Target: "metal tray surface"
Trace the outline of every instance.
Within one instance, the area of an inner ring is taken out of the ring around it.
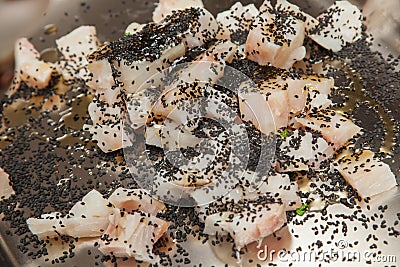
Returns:
[[[90,94],[80,92],[83,88],[76,84],[61,109],[46,116],[46,120],[40,118],[40,111],[33,110],[27,114],[26,108],[46,99],[39,96],[31,99],[29,103],[14,101],[1,108],[9,128],[3,131],[0,136],[1,162],[24,159],[20,164],[27,167],[25,175],[22,167],[10,175],[20,178],[19,184],[29,183],[32,206],[46,186],[42,177],[48,175],[58,186],[48,186],[49,194],[57,194],[58,199],[65,199],[61,204],[50,204],[44,209],[49,212],[58,207],[72,206],[80,197],[78,187],[95,188],[106,194],[119,185],[130,186],[129,174],[121,173],[123,169],[120,165],[122,153],[105,155],[98,151],[90,156],[86,147],[95,147],[84,133],[73,136],[87,119],[86,107],[90,100]],[[261,244],[252,244],[243,257],[243,266],[398,266],[400,261],[399,221],[400,217],[400,191],[396,188],[360,204],[359,212],[354,217],[354,210],[341,205],[329,205],[326,211],[328,216],[315,212],[303,217],[296,218],[285,227],[272,236],[267,237]],[[353,64],[349,63],[353,70],[361,76],[359,80],[369,96],[355,97],[354,101],[366,99],[365,103],[354,103],[353,117],[368,131],[362,142],[371,142],[371,147],[378,151],[384,147],[385,132],[375,129],[384,127],[394,141],[398,143],[400,118],[400,77],[397,58],[400,54],[400,1],[358,0],[353,2],[363,9],[368,32],[374,36],[372,51],[378,51],[388,60],[378,68],[367,66],[368,62],[381,62],[380,54],[369,53]],[[128,0],[53,0],[50,4],[39,30],[30,38],[38,50],[55,47],[54,40],[78,26],[86,24],[95,25],[102,41],[113,40],[123,35],[125,27],[132,22],[150,22],[154,1]],[[69,257],[70,242],[54,242],[47,246],[47,255],[33,259],[29,251],[36,251],[29,246],[30,233],[12,223],[9,213],[0,215],[0,267],[52,266],[54,262],[58,266],[114,266],[113,262],[103,263],[92,239],[81,239],[73,244],[74,257]],[[189,237],[183,246],[189,253],[191,262],[188,266],[238,266],[230,256],[231,252],[229,245],[225,244],[215,247]],[[305,0],[293,2],[315,16],[335,1]],[[392,155],[387,156],[385,160],[391,166],[399,182],[400,178],[400,155],[398,145],[391,144]],[[204,0],[205,6],[214,14],[231,6],[235,1],[222,1]],[[31,214],[31,206],[26,204],[10,208],[22,220],[25,214]],[[352,86],[358,80],[352,80],[339,71],[335,74],[339,85]],[[26,163],[27,158],[33,162],[40,156],[46,166],[41,166],[42,173],[35,173],[34,163]],[[30,146],[14,150],[9,147],[14,145],[18,148],[19,138],[30,138]],[[49,135],[57,137],[58,147],[50,149]],[[49,35],[43,29],[50,24],[54,24],[57,30]],[[137,266],[132,261],[120,262],[118,266]],[[66,159],[56,163],[47,157],[59,157]],[[24,181],[26,173],[35,176],[29,181]],[[60,258],[65,251],[67,256],[64,263]],[[247,3],[255,2],[258,6],[263,1],[241,1]],[[61,117],[70,111],[72,116],[64,116],[60,124]],[[58,131],[49,125],[58,125]],[[25,242],[29,250],[23,251]],[[171,266],[184,266],[176,262]],[[354,46],[353,51],[362,53]],[[327,262],[325,256],[332,259]]]

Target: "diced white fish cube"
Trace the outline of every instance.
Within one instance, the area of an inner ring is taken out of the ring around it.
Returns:
[[[255,177],[256,173],[250,171],[246,171],[241,179],[242,188],[243,188],[240,194],[239,200],[255,200],[259,197],[265,196],[274,198],[277,202],[280,201],[285,205],[285,210],[292,210],[298,208],[301,204],[301,199],[297,193],[298,189],[298,186],[296,182],[292,182],[287,174],[278,173],[274,173],[266,177],[262,177],[262,180],[258,182]],[[238,196],[239,191],[235,189],[227,196],[227,200],[233,197],[233,200],[238,201]]]
[[[29,218],[27,221],[28,226],[32,233],[38,235],[39,239],[52,238],[61,235],[67,235],[75,237],[96,237],[101,236],[102,233],[106,228],[108,224],[108,216],[112,213],[113,209],[112,205],[96,190],[92,190],[82,198],[82,200],[74,205],[66,216],[61,216],[61,213],[56,212],[49,214],[44,214],[39,218]]]
[[[56,72],[56,68],[53,64],[45,62],[40,59],[40,54],[35,48],[32,43],[29,42],[27,38],[21,38],[16,41],[14,50],[15,64],[14,77],[10,89],[6,94],[11,95],[19,88],[21,82],[25,83],[30,87],[37,89],[42,89],[46,87],[49,83],[53,72]]]
[[[57,48],[65,58],[61,62],[63,78],[67,79],[72,79],[77,76],[85,80],[90,80],[90,76],[87,67],[88,63],[87,56],[93,52],[98,48],[100,43],[97,37],[96,28],[93,26],[80,26],[68,34],[63,36],[56,40]]]
[[[144,212],[148,213],[152,215],[156,215],[157,213],[165,208],[165,205],[161,202],[151,197],[147,191],[143,189],[126,189],[121,187],[116,189],[108,199],[108,201],[112,203],[115,207],[127,212],[131,212],[136,210],[140,210]]]
[[[152,61],[143,60],[141,61],[130,62],[123,60],[119,63],[117,69],[120,73],[118,80],[122,83],[121,89],[125,89],[127,93],[131,93],[130,94],[138,92],[152,84],[147,84],[148,80],[155,76],[168,66],[171,62],[177,58],[182,56],[185,52],[185,48],[183,44],[180,44],[165,50],[162,54],[159,59]]]
[[[245,6],[244,6],[239,2],[237,2],[231,6],[230,9],[221,12],[217,14],[216,19],[220,27],[217,37],[219,39],[231,39],[232,34],[238,31],[248,31],[251,23],[259,14],[258,10],[253,3]]]
[[[378,159],[372,151],[368,150],[364,150],[364,151],[344,156],[339,159],[335,167],[342,175],[346,180],[359,194],[363,198],[369,197],[383,193],[391,189],[397,185],[396,178],[389,165]]]
[[[57,234],[65,234],[65,228],[61,228],[60,226],[61,216],[60,218],[60,213],[53,213],[51,214],[45,214],[41,215],[41,218],[28,218],[27,221],[28,226],[31,232],[39,237],[39,239],[53,238],[57,236],[59,235]]]
[[[305,23],[305,27],[307,31],[312,28],[316,26],[318,24],[318,20],[317,19],[301,10],[297,5],[293,4],[286,0],[277,0],[276,7],[278,10],[282,10],[284,12],[288,12],[293,14],[297,17],[301,17],[304,21]],[[265,9],[262,7],[260,7],[260,11],[261,10]]]
[[[333,79],[329,79],[316,76],[303,76],[299,78],[293,78],[282,75],[262,82],[257,86],[246,83],[241,84],[238,94],[240,100],[239,105],[243,121],[251,121],[255,127],[265,134],[273,132],[280,128],[288,126],[290,119],[303,111],[309,111],[327,107],[332,103],[329,99],[330,92],[333,87]]]
[[[155,22],[159,22],[163,20],[164,18],[173,13],[173,11],[187,9],[185,8],[198,7],[204,7],[202,0],[159,0],[158,4],[153,13],[153,21]]]
[[[284,205],[273,203],[275,204],[263,205],[251,205],[248,210],[244,209],[243,211],[238,213],[230,212],[221,212],[210,215],[206,217],[205,224],[204,233],[211,235],[217,235],[215,234],[225,235],[230,234],[234,240],[235,245],[238,250],[253,242],[258,241],[280,229],[285,224],[286,220],[285,206]]]
[[[321,132],[324,138],[336,149],[341,147],[351,138],[357,134],[361,132],[361,128],[355,124],[349,119],[346,118],[335,111],[331,110],[322,110],[316,113],[310,114],[305,117],[300,118],[296,118],[296,121],[303,125],[304,127],[308,127],[316,131]]]
[[[334,80],[331,78],[325,78],[311,75],[309,76],[303,76],[299,79],[288,78],[277,82],[283,84],[287,84],[288,96],[289,100],[290,112],[292,116],[300,113],[304,109],[307,104],[312,104],[308,100],[308,95],[310,90],[315,91],[315,94],[317,94],[328,97],[331,92],[331,90],[334,86]],[[318,103],[321,107],[325,107],[329,101],[327,99],[326,102],[322,103],[315,101],[313,106],[318,106]]]
[[[84,215],[88,217],[90,216],[95,217],[99,217],[108,216],[112,210],[109,206],[109,201],[103,198],[102,194],[97,191],[93,189],[84,196],[81,201],[77,202],[71,209],[69,213],[73,216],[79,216]]]
[[[1,167],[0,169],[0,200],[9,198],[11,195],[15,194],[15,193],[11,185],[10,184],[9,176]]]
[[[287,172],[307,170],[310,168],[314,170],[319,170],[320,164],[323,161],[331,157],[334,152],[333,146],[330,146],[325,139],[319,136],[315,136],[310,132],[297,130],[288,132],[288,136],[286,136],[277,149],[278,149],[279,156],[277,169],[281,172]]]
[[[260,88],[253,87],[247,84],[242,84],[239,89],[238,95],[239,97],[239,106],[241,113],[241,119],[245,121],[251,121],[255,127],[265,134],[274,133],[277,129],[287,126],[289,119],[289,109],[287,104],[283,105],[281,103],[288,103],[288,98],[287,91],[280,88],[280,86],[272,87],[274,86],[264,86]]]
[[[90,73],[91,73],[92,77],[87,83],[88,86],[102,96],[101,100],[106,102],[112,104],[117,101],[120,90],[119,88],[113,88],[115,84],[111,66],[106,59],[102,59],[97,61],[89,61],[87,68]]]
[[[157,262],[158,258],[153,252],[153,245],[165,232],[169,228],[169,223],[152,215],[139,212],[135,212],[131,214],[115,209],[112,215],[109,216],[109,224],[99,244],[99,250],[106,255],[113,255],[117,257],[133,257],[137,260],[153,263]]]
[[[84,130],[89,131],[93,135],[91,139],[96,140],[99,147],[102,151],[106,153],[118,150],[130,144],[130,140],[124,139],[123,128],[122,122],[117,124],[103,125],[97,124],[99,125],[90,125],[86,124],[83,126]]]
[[[118,106],[114,107],[104,102],[93,100],[88,106],[88,112],[93,124],[100,124],[115,123],[120,122],[124,113],[122,109]]]
[[[259,16],[254,20],[250,28],[246,43],[245,50],[247,58],[260,64],[261,65],[266,65],[270,64],[275,67],[280,68],[287,69],[291,68],[296,61],[303,59],[306,54],[306,50],[303,44],[305,33],[305,23],[291,14],[291,12],[283,13],[286,11],[268,7],[261,11]]]
[[[361,11],[354,5],[347,1],[337,1],[323,13],[318,17],[319,23],[309,31],[309,37],[320,45],[335,52],[339,51],[348,43],[353,43],[361,37],[362,25],[362,19],[363,17]]]

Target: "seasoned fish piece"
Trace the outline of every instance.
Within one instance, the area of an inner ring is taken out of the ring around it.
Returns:
[[[339,159],[335,167],[352,187],[358,192],[360,196],[364,198],[373,196],[389,190],[397,185],[395,174],[390,169],[389,165],[377,159],[373,152],[369,150],[364,150],[364,151],[345,156]]]
[[[27,219],[27,223],[29,228],[32,233],[38,236],[38,238],[42,240],[48,238],[53,238],[61,234],[61,235],[66,233],[65,228],[60,226],[62,218],[60,213],[56,212],[49,214],[43,214],[42,213],[41,218],[29,218]]]
[[[159,0],[159,2],[156,8],[153,13],[153,21],[157,23],[163,20],[166,16],[170,15],[174,12],[172,11],[187,9],[185,8],[198,7],[203,8],[204,6],[202,0]]]
[[[21,38],[16,41],[14,50],[15,64],[14,77],[10,88],[6,94],[11,95],[19,88],[21,81],[25,82],[28,86],[37,89],[41,89],[46,87],[49,83],[53,72],[56,72],[56,67],[49,63],[40,60],[40,55],[33,45],[29,42],[27,38]]]
[[[298,189],[298,185],[296,182],[292,182],[287,174],[276,173],[269,176],[261,185],[258,189],[261,192],[265,194],[269,194],[275,198],[279,199],[280,198],[285,206],[285,210],[288,211],[293,210],[301,206],[301,199],[297,193]]]
[[[129,144],[129,142],[124,143],[122,130],[123,128],[122,118],[124,117],[125,113],[125,109],[120,107],[125,106],[120,102],[114,102],[113,106],[105,102],[99,100],[100,96],[94,98],[92,102],[88,106],[88,112],[91,119],[94,125],[83,124],[83,129],[90,132],[92,135],[92,139],[97,141],[100,148],[106,153],[120,149],[124,147],[124,144]]]
[[[102,232],[107,228],[108,224],[107,216],[103,217],[87,217],[84,215],[79,216],[74,216],[62,217],[60,213],[56,212],[49,214],[43,214],[40,219],[36,218],[29,218],[27,221],[29,228],[32,233],[37,235],[42,240],[56,237],[60,235],[68,235],[74,237],[97,237],[101,236]]]
[[[309,31],[308,36],[320,45],[335,52],[340,51],[347,43],[351,43],[357,40],[361,37],[362,25],[362,21],[363,17],[361,11],[354,5],[347,1],[336,1],[327,11],[321,14],[318,18],[319,23]]]
[[[6,199],[8,198],[15,193],[11,185],[10,184],[9,176],[1,167],[0,169],[0,200],[2,199]]]
[[[98,146],[102,151],[106,153],[118,150],[124,147],[124,145],[127,145],[129,140],[123,140],[123,133],[122,124],[112,124],[106,125],[108,124],[100,125],[102,124],[92,125],[84,124],[83,129],[90,132],[92,135],[92,139],[96,141]]]
[[[223,76],[226,63],[232,60],[237,46],[229,41],[226,40],[218,42],[203,53],[177,73],[177,81],[167,85],[161,96],[152,108],[151,112],[168,118],[171,111],[177,107],[177,103],[181,103],[181,101],[189,100],[202,97],[203,91],[207,90],[205,83],[213,84],[220,78]]]
[[[101,217],[106,216],[110,214],[111,210],[109,203],[99,192],[93,189],[83,197],[81,201],[75,204],[71,209],[69,213],[72,216],[80,216],[82,215],[96,217]]]
[[[64,228],[65,234],[75,237],[95,237],[100,236],[107,226],[107,220],[108,216],[112,213],[112,206],[97,190],[92,190],[82,198],[82,201],[76,203],[71,209],[68,215],[62,220],[62,224],[60,224],[60,228]]]
[[[288,95],[290,111],[291,116],[296,115],[303,111],[306,105],[313,106],[321,106],[321,108],[328,106],[330,102],[327,99],[331,92],[331,90],[334,86],[334,80],[331,78],[325,78],[312,75],[308,76],[303,75],[299,79],[287,78],[276,81],[281,84],[287,84]],[[316,95],[326,98],[324,102],[313,100]],[[314,103],[312,105],[311,101]]]
[[[113,75],[112,68],[107,59],[103,59],[96,61],[90,61],[87,68],[93,77],[88,81],[86,83],[91,89],[95,90],[99,100],[103,102],[107,103],[112,106],[115,102],[120,101],[119,96],[120,92],[120,88],[116,86]]]
[[[285,137],[278,147],[278,164],[277,169],[281,172],[286,172],[307,170],[311,169],[318,170],[322,161],[327,159],[332,156],[334,152],[334,148],[327,143],[323,137],[308,132],[299,130],[292,131],[294,132],[289,132],[287,137]]]
[[[162,125],[156,123],[148,124],[146,128],[146,143],[157,146],[162,147],[162,144],[167,145],[171,149],[188,146],[194,146],[199,143],[200,139],[194,136],[190,129],[184,126],[189,120],[201,115],[199,105],[203,105],[202,99],[204,92],[217,94],[217,92],[204,84],[209,83],[214,84],[224,73],[225,61],[230,61],[233,57],[236,45],[229,41],[219,41],[203,53],[195,60],[177,72],[177,81],[167,85],[162,94],[157,100],[148,112],[152,117],[167,118]],[[138,106],[138,102],[132,102],[133,106],[129,105],[130,113],[137,125],[138,120],[143,122],[145,118],[143,110],[143,106]],[[207,110],[205,115],[212,118],[218,115],[218,105],[214,105],[210,98],[207,104]],[[139,113],[137,115],[131,111]],[[141,102],[148,101],[146,99]],[[221,99],[216,99],[217,102]]]
[[[27,220],[28,226],[32,233],[38,235],[38,237],[42,239],[47,238],[51,238],[61,234],[77,237],[92,237],[101,236],[102,233],[106,228],[108,224],[108,217],[112,212],[112,206],[98,191],[92,190],[82,198],[82,200],[73,206],[67,216],[62,217],[59,213],[43,214],[40,219],[36,218],[30,218]]]
[[[114,78],[118,81],[118,86],[130,93],[136,93],[146,80],[155,74],[159,72],[177,58],[182,56],[186,50],[203,44],[207,41],[215,37],[218,27],[216,20],[206,9],[200,8],[192,8],[178,11],[167,17],[158,24],[152,23],[147,24],[139,31],[124,37],[105,46],[93,53],[89,57],[89,66],[93,62],[107,59],[101,63],[106,65],[109,61],[115,70],[113,73]],[[96,81],[102,72],[100,70],[106,69],[109,73],[109,67],[99,67],[97,72],[93,73],[93,79]]]
[[[127,107],[127,112],[129,116],[129,121],[133,129],[137,129],[145,125],[149,117],[149,115],[154,103],[154,96],[150,90],[145,90],[132,94],[128,94],[126,99]]]
[[[87,69],[88,63],[86,57],[93,52],[99,47],[100,43],[97,38],[96,29],[94,26],[80,26],[68,34],[63,36],[56,40],[57,47],[58,49],[64,57],[60,62],[63,77],[68,80],[77,77],[79,77],[85,80],[89,80],[90,78],[89,73]]]
[[[237,202],[240,200],[255,200],[260,197],[269,197],[273,198],[277,202],[282,202],[285,206],[286,211],[295,209],[301,206],[301,198],[297,195],[298,187],[297,182],[292,182],[287,174],[277,173],[278,172],[272,173],[267,177],[263,177],[261,182],[259,184],[254,181],[256,173],[250,171],[246,171],[240,181],[241,187],[240,185],[241,190],[239,198],[235,197],[234,201]],[[228,201],[232,196],[231,194],[228,198]],[[236,192],[236,196],[239,194]]]
[[[310,114],[303,118],[296,118],[296,121],[303,125],[303,126],[311,128],[311,129],[322,133],[323,137],[336,149],[341,147],[351,138],[357,134],[361,132],[361,128],[355,124],[350,120],[339,114],[335,111],[329,110],[322,110],[317,113]]]
[[[301,10],[297,5],[293,4],[286,0],[277,0],[276,7],[276,9],[281,11],[283,13],[289,13],[291,14],[300,20],[304,21],[305,23],[305,27],[307,31],[310,29],[314,27],[318,24],[318,20]],[[260,8],[260,10],[264,10],[264,9],[268,8],[268,4],[265,4],[268,2],[265,2]]]
[[[244,35],[246,38],[245,32],[249,30],[250,26],[253,21],[259,14],[258,10],[253,3],[245,6],[244,6],[239,2],[237,2],[229,8],[231,9],[218,13],[216,19],[220,27],[217,37],[219,39],[226,39],[231,40],[236,43],[241,44],[246,41],[238,40],[233,35]]]
[[[253,88],[246,84],[242,84],[239,89],[238,95],[239,97],[239,106],[241,114],[241,119],[245,121],[251,121],[256,128],[266,135],[276,132],[277,129],[287,126],[289,119],[289,111],[287,90],[283,90],[281,86],[271,86],[267,83],[265,83],[259,88]]]
[[[64,228],[64,234],[73,237],[77,238],[82,237],[99,237],[104,231],[108,225],[107,216],[103,216],[99,217],[95,216],[87,217],[84,214],[79,217],[73,216],[75,217],[68,218],[62,221],[62,224],[60,224],[60,228]],[[81,217],[85,216],[86,218]]]
[[[112,215],[109,216],[109,225],[99,243],[99,250],[106,255],[113,255],[117,257],[135,257],[136,260],[144,261],[154,263],[158,261],[158,256],[153,254],[153,245],[165,232],[169,228],[169,223],[152,215],[139,212],[134,212],[131,214],[115,209]]]
[[[261,11],[259,16],[254,21],[252,24],[246,41],[245,50],[247,58],[262,65],[272,64],[270,65],[280,68],[287,69],[291,68],[296,61],[303,59],[306,54],[306,50],[303,44],[305,33],[305,23],[291,14],[291,12],[283,13],[285,11],[272,8],[267,0],[266,2],[268,7]]]
[[[307,95],[305,107],[305,111],[315,113],[319,110],[321,110],[327,108],[331,106],[332,102],[328,97],[328,94],[321,93],[321,91],[315,87],[307,86]]]
[[[165,208],[164,204],[151,197],[148,192],[142,189],[126,189],[121,187],[116,189],[108,199],[115,207],[127,212],[131,212],[137,210],[145,212],[155,216],[157,213]]]
[[[142,90],[143,86],[147,86],[146,81],[158,73],[163,69],[169,66],[172,61],[181,56],[185,53],[185,48],[183,44],[179,44],[173,47],[169,48],[162,52],[160,58],[153,61],[149,61],[145,60],[141,61],[136,61],[131,63],[123,60],[118,65],[117,69],[119,72],[119,77],[116,78],[119,82],[121,89],[125,89],[128,94],[136,93]]]
[[[183,148],[192,147],[200,143],[201,139],[195,136],[190,130],[173,121],[163,124],[165,125],[156,124],[152,124],[146,127],[146,144],[155,146],[163,148],[168,151],[180,150],[178,148]]]
[[[312,111],[328,107],[331,103],[328,97],[333,86],[333,79],[324,78],[316,76],[308,76],[304,75],[298,78],[290,77],[285,72],[280,75],[258,83],[258,87],[245,83],[240,86],[238,94],[241,99],[239,105],[243,121],[251,121],[255,127],[265,134],[273,132],[280,128],[288,126],[290,119],[303,111]]]
[[[205,224],[204,233],[211,235],[217,235],[215,234],[225,235],[229,234],[233,237],[235,245],[238,250],[253,242],[258,241],[280,229],[286,221],[285,205],[273,203],[275,204],[263,205],[250,205],[248,209],[244,208],[242,212],[237,213],[231,212],[221,212],[210,215],[206,217]]]
[[[105,102],[97,101],[94,99],[88,106],[88,112],[91,119],[94,124],[108,124],[120,122],[121,119],[124,113],[124,112],[120,107],[116,106],[117,107],[110,106],[106,103]]]

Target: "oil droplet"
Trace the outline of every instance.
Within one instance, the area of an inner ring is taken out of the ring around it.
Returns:
[[[12,139],[11,139],[7,136],[1,136],[0,139],[0,150],[4,150],[8,145],[12,144]]]
[[[56,25],[54,24],[48,24],[43,27],[44,33],[44,34],[48,35],[52,35],[56,33],[57,33],[58,29]]]
[[[79,137],[75,136],[74,137],[75,133],[69,133],[57,138],[56,140],[60,142],[60,146],[67,148],[72,148],[78,146],[80,147],[84,145],[85,144],[85,140],[84,140]]]
[[[58,189],[61,190],[66,190],[70,188],[71,184],[71,179],[69,178],[63,178],[62,180],[61,178],[57,184]]]
[[[56,48],[47,48],[43,50],[42,50],[40,54],[40,59],[45,61],[47,62],[54,63],[58,61],[59,59],[59,54]]]

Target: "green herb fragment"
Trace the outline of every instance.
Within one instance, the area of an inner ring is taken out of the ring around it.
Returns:
[[[132,34],[130,32],[126,32],[125,31],[124,36],[130,36]]]
[[[287,137],[288,133],[288,132],[287,128],[285,128],[280,135],[281,135],[282,139],[283,138]]]
[[[308,209],[308,204],[303,204],[300,208],[296,209],[296,213],[300,216],[303,216],[305,214],[307,207]]]

